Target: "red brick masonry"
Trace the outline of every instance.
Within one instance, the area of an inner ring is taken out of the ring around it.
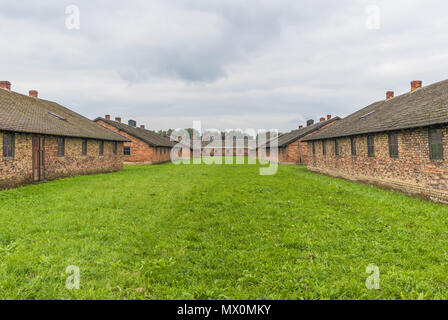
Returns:
[[[437,202],[448,203],[448,142],[447,127],[443,128],[444,135],[443,139],[444,149],[444,160],[430,160],[430,153],[428,128],[424,128],[400,131],[398,135],[399,149],[399,158],[391,158],[389,154],[388,133],[375,134],[375,157],[368,157],[367,150],[367,140],[366,135],[356,136],[356,156],[351,155],[350,137],[338,139],[340,155],[335,156],[334,139],[326,140],[326,157],[322,151],[322,141],[314,141],[316,153],[307,167],[312,171],[356,181],[369,183],[401,191],[413,195],[417,195]],[[313,155],[313,142],[308,142],[308,154]]]
[[[310,161],[311,157],[308,151],[307,143],[302,141],[316,132],[313,132],[297,140],[283,148],[279,148],[279,163],[284,164],[298,164],[307,165]]]
[[[113,126],[99,119],[96,123],[112,131],[121,135],[131,141],[129,142],[125,142],[124,145],[126,147],[130,147],[131,151],[131,156],[124,156],[124,161],[127,163],[154,164],[157,164],[167,162],[171,160],[170,154],[171,148],[167,147],[154,147],[150,146],[147,142],[141,140],[125,132],[120,130]]]
[[[100,141],[96,140],[88,140],[87,145],[87,155],[82,156],[82,139],[76,138],[65,138],[65,155],[62,157],[58,157],[58,139],[54,136],[44,136],[44,144],[43,148],[44,162],[44,176],[41,180],[49,180],[76,175],[118,171],[123,169],[123,142],[117,142],[117,154],[113,154],[114,142],[104,141],[104,149],[103,156],[99,156],[99,147]],[[13,158],[4,158],[2,151],[0,154],[0,189],[15,187],[33,182],[32,165],[32,134],[27,134],[15,133],[15,154]],[[3,133],[0,131],[0,150],[3,150]]]
[[[317,133],[337,123],[337,121],[333,121],[326,124],[318,130],[311,132],[297,140],[285,146],[278,148],[278,162],[281,164],[295,164],[308,165],[312,159],[312,153],[309,153],[308,144],[302,140],[304,140]],[[256,156],[266,161],[269,161],[270,157],[270,153],[268,150],[266,151],[267,155],[264,155],[260,149]]]

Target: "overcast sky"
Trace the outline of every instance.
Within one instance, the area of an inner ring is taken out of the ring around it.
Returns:
[[[201,120],[204,128],[232,129],[242,128],[291,130],[311,118],[315,119],[328,114],[344,116],[377,100],[384,99],[386,90],[393,90],[398,94],[409,91],[411,80],[423,80],[424,85],[448,78],[448,2],[425,0],[364,1],[360,0],[319,1],[279,0],[180,0],[28,1],[0,0],[1,57],[0,62],[0,80],[10,80],[14,91],[24,93],[36,88],[42,98],[58,102],[92,119],[107,114],[121,117],[126,121],[131,118],[153,129],[191,127],[193,120]],[[69,5],[77,5],[80,13],[80,29],[71,29],[76,21],[73,11],[65,12]]]

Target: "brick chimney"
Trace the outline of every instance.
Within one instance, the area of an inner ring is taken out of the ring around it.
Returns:
[[[30,90],[29,92],[29,96],[34,98],[38,98],[38,91],[34,90]]]
[[[390,100],[388,99],[394,98],[394,91],[387,91],[386,94],[386,100]]]
[[[422,88],[422,81],[412,81],[411,84],[411,90],[412,92],[418,90],[416,89]]]
[[[111,118],[111,116],[109,115],[105,115],[105,119],[108,120],[112,119]]]
[[[121,117],[115,117],[115,121],[121,123]]]
[[[303,125],[299,125],[298,129],[302,129],[303,127]]]
[[[330,120],[332,117],[332,115],[327,115],[327,120]]]
[[[323,117],[321,117],[320,120],[320,122],[324,122],[326,119]]]
[[[0,81],[0,88],[5,89],[9,91],[11,90],[11,83],[8,81]]]
[[[145,125],[140,125],[141,130],[142,129],[145,129]]]

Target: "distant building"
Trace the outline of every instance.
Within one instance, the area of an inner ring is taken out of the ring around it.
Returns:
[[[338,117],[333,117],[329,115],[325,118],[321,118],[319,123],[314,123],[314,120],[308,120],[306,127],[299,126],[298,129],[278,136],[278,162],[284,164],[298,164],[307,165],[312,157],[309,153],[307,143],[302,142],[307,138],[336,123],[341,119]],[[269,160],[271,159],[271,146],[273,142],[269,141],[263,146],[258,148],[258,157],[262,159]],[[263,147],[266,147],[266,153],[263,155]]]
[[[119,135],[107,130],[88,119],[56,103],[38,98],[38,92],[34,90],[30,91],[28,96],[11,91],[11,84],[7,81],[0,81],[0,140],[2,151],[0,166],[0,188],[13,187],[29,183],[50,180],[74,175],[116,171],[123,169],[123,142],[127,140]]]
[[[249,156],[249,150],[252,143],[255,150],[255,140],[243,139],[233,139],[227,135],[224,141],[221,137],[221,139],[215,139],[212,141],[202,141],[202,156],[214,156],[241,157],[245,157]]]
[[[313,171],[357,181],[366,182],[387,187],[442,202],[448,202],[448,89],[448,80],[422,87],[422,81],[412,81],[411,92],[395,97],[392,91],[387,92],[385,100],[376,102],[356,112],[330,127],[306,139],[309,143],[309,153],[313,156],[308,168]]]
[[[171,159],[170,154],[171,150],[178,142],[170,141],[169,137],[164,137],[151,130],[147,130],[144,126],[137,127],[137,123],[133,120],[129,120],[128,124],[121,123],[121,118],[115,118],[115,121],[111,120],[109,115],[106,115],[105,118],[98,118],[93,121],[103,127],[126,138],[130,142],[125,142],[124,147],[124,161],[128,163],[138,163],[157,164],[167,162]]]

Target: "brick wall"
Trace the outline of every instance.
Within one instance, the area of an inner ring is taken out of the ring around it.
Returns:
[[[82,139],[70,138],[65,138],[65,153],[63,157],[58,157],[58,141],[57,137],[46,137],[44,145],[44,165],[45,179],[48,180],[80,174],[90,174],[104,172],[111,172],[123,169],[123,143],[117,143],[117,154],[113,154],[113,148],[114,142],[108,141],[104,141],[103,156],[99,155],[99,140],[87,140],[87,153],[84,157],[82,154]]]
[[[149,163],[156,164],[163,163],[171,161],[171,155],[170,157],[171,148],[165,147],[155,147],[150,149],[152,149],[152,161]],[[131,151],[132,153],[132,148]]]
[[[311,133],[300,139],[300,140],[298,143],[298,149],[300,150],[299,154],[301,154],[301,161],[299,160],[298,163],[304,165],[308,165],[310,162],[312,158],[312,154],[310,154],[308,150],[308,146],[306,142],[303,142],[303,140],[317,132],[313,132]],[[332,125],[334,123],[330,123],[328,126]],[[295,160],[297,160],[300,158],[295,158]]]
[[[300,151],[302,157],[302,161],[300,161],[296,162],[305,165],[309,165],[313,159],[312,152],[309,150],[307,142],[302,141],[317,133],[339,122],[341,120],[337,120],[329,123],[328,123],[324,126],[318,130],[310,133],[300,139],[298,143],[298,147]],[[294,160],[298,161],[298,158],[294,158]]]
[[[14,158],[3,158],[3,133],[0,132],[0,189],[13,187],[32,182],[32,136],[24,134],[15,134],[15,154]]]
[[[299,154],[300,146],[301,144],[299,140],[296,141],[290,144],[285,147],[279,147],[278,150],[278,157],[279,163],[284,164],[300,164],[300,152]],[[270,157],[270,151],[266,156],[262,156],[260,152],[258,157],[263,159],[267,161],[269,161]]]
[[[299,149],[300,151],[301,140],[298,140],[294,142],[279,150],[279,162],[282,163],[299,164],[300,162],[300,154]]]
[[[312,132],[297,140],[284,147],[279,147],[278,154],[279,163],[284,164],[297,164],[308,165],[312,159],[312,153],[309,153],[308,144],[302,141],[309,137],[323,129],[328,127],[338,122],[334,121],[327,124],[320,129]],[[268,155],[264,155],[259,151],[257,156],[264,160],[269,161],[270,157]]]
[[[87,155],[82,157],[82,139],[72,138],[66,138],[65,143],[65,157],[57,157],[58,146],[57,141],[57,137],[49,136],[45,136],[43,149],[44,151],[44,176],[43,180],[49,180],[76,175],[118,171],[123,169],[123,158],[122,153],[123,147],[123,143],[118,143],[117,155],[113,155],[113,142],[104,141],[104,155],[99,157],[99,141],[95,140],[88,140]],[[33,135],[16,133],[15,136],[15,153],[14,158],[3,158],[3,152],[0,152],[0,188],[7,188],[27,184],[33,182],[32,167],[32,139]],[[0,151],[3,151],[3,133],[0,132]]]
[[[316,155],[309,164],[308,168],[312,171],[361,182],[369,183],[401,191],[408,194],[417,195],[434,201],[448,203],[448,143],[447,128],[444,128],[444,160],[430,160],[428,131],[427,127],[415,130],[407,130],[399,132],[398,136],[399,148],[399,158],[391,158],[389,154],[388,134],[384,133],[375,135],[375,157],[369,157],[367,153],[367,139],[365,135],[356,137],[356,156],[351,156],[351,149],[350,138],[338,138],[340,155],[335,156],[334,140],[327,140],[326,145],[327,155],[323,157],[321,141],[315,141]],[[308,153],[312,155],[312,144],[311,141],[308,145]]]
[[[126,147],[130,147],[131,151],[130,156],[124,156],[124,161],[127,163],[140,163],[155,164],[167,162],[171,160],[170,155],[171,148],[165,147],[152,147],[147,143],[125,132],[120,130],[113,126],[100,120],[99,119],[96,123],[112,131],[121,135],[132,142],[125,142],[124,145]]]

